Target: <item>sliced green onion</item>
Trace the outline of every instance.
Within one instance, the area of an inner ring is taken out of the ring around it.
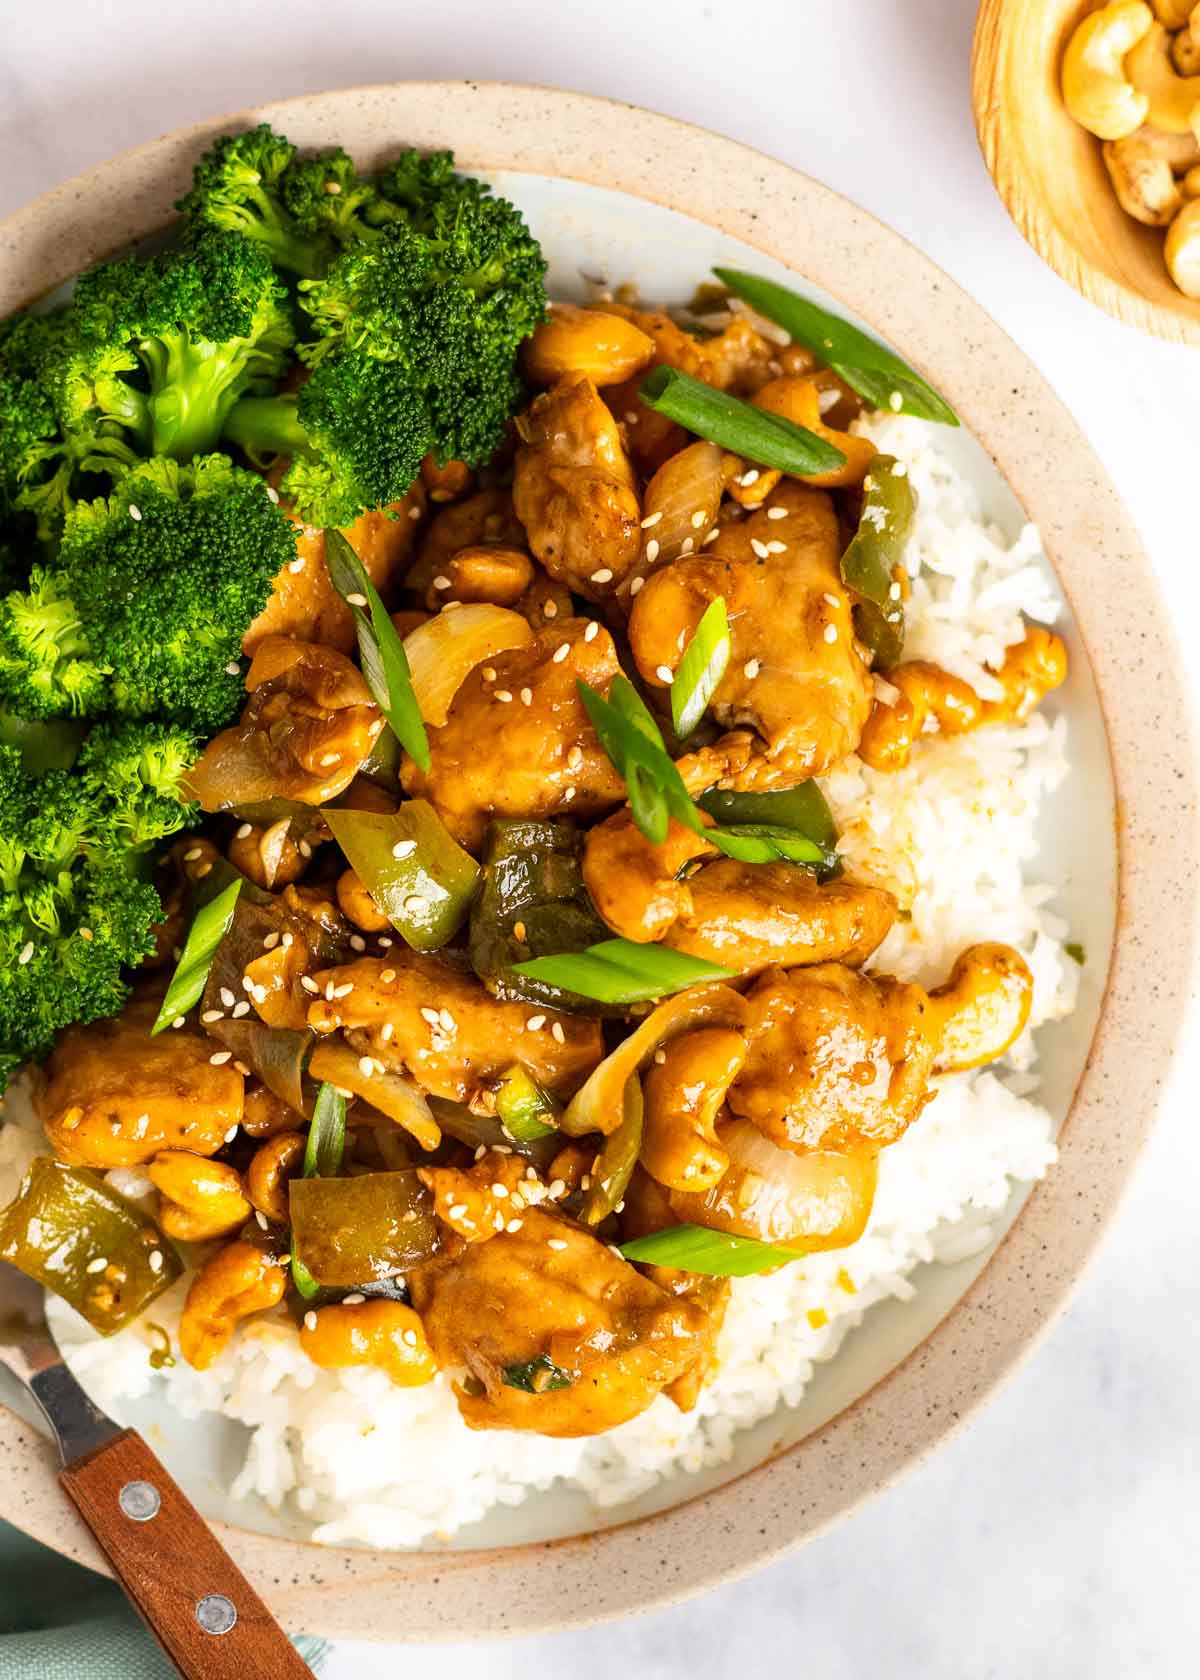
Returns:
[[[791,788],[759,793],[712,789],[699,797],[697,804],[724,826],[736,829],[743,826],[765,825],[772,829],[797,830],[830,853],[836,849],[838,833],[829,807],[816,780],[810,780]]]
[[[541,1354],[532,1360],[524,1363],[511,1365],[502,1369],[501,1380],[504,1385],[535,1395],[554,1390],[569,1388],[575,1380],[574,1374],[554,1364],[547,1355]]]
[[[644,1096],[640,1079],[635,1071],[626,1081],[622,1101],[622,1117],[618,1126],[606,1136],[600,1152],[591,1170],[581,1210],[581,1222],[595,1227],[616,1210],[623,1199],[640,1152],[644,1126]]]
[[[724,674],[730,659],[731,642],[725,603],[723,597],[717,597],[705,609],[676,669],[670,692],[672,716],[676,734],[682,741],[695,729]]]
[[[831,853],[797,831],[765,824],[745,824],[705,829],[705,837],[724,854],[740,861],[751,863],[767,863],[782,860],[814,866],[822,870],[828,870],[837,864],[837,853]]]
[[[335,1177],[340,1169],[344,1152],[346,1129],[346,1100],[342,1093],[329,1083],[322,1083],[316,1099],[305,1148],[301,1178]],[[295,1250],[294,1239],[291,1266],[293,1284],[304,1299],[314,1299],[321,1287]]]
[[[496,1094],[496,1113],[504,1129],[517,1143],[528,1144],[557,1132],[561,1111],[521,1064],[516,1064],[504,1074]]]
[[[696,957],[655,944],[640,944],[622,939],[612,939],[578,952],[538,958],[517,966],[515,972],[562,987],[603,1003],[622,1004],[659,998],[708,981],[732,978],[732,971]]]
[[[748,1276],[803,1258],[802,1252],[755,1239],[741,1237],[693,1224],[682,1224],[632,1240],[622,1245],[621,1253],[627,1260],[665,1266],[709,1276],[733,1277]]]
[[[651,370],[637,392],[646,405],[694,433],[758,464],[797,476],[832,472],[846,463],[844,453],[810,430],[727,394],[674,368],[662,365]]]
[[[157,1035],[190,1010],[201,998],[214,957],[232,922],[243,881],[234,881],[196,913],[188,933],[184,948],[151,1031],[151,1036]]]
[[[326,564],[334,587],[354,612],[361,666],[367,685],[399,741],[422,770],[429,771],[431,761],[427,733],[412,687],[408,661],[402,642],[370,578],[349,541],[338,529],[328,528],[324,531]]]
[[[631,811],[637,827],[652,844],[661,844],[666,838],[671,815],[699,832],[703,826],[675,764],[667,751],[658,727],[627,678],[620,674],[613,679],[607,700],[582,680],[577,683],[579,695],[607,755],[624,780]]]
[[[794,339],[812,351],[861,396],[878,409],[905,413],[956,427],[959,419],[941,396],[909,366],[874,338],[789,288],[766,278],[719,266],[713,270],[721,282],[761,314],[785,329]]]

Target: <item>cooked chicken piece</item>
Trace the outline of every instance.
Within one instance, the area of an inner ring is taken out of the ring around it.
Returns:
[[[451,560],[465,548],[491,544],[524,549],[526,532],[514,512],[511,492],[504,487],[493,487],[475,493],[464,500],[450,504],[435,514],[422,541],[416,560],[406,579],[406,587],[423,594],[437,575],[444,575]]]
[[[519,1155],[490,1150],[466,1168],[446,1166],[418,1168],[419,1177],[433,1193],[437,1217],[467,1243],[483,1241],[504,1230],[510,1220],[522,1218],[526,1208],[546,1201],[549,1192],[534,1167]]]
[[[868,664],[853,634],[851,596],[840,581],[838,521],[828,494],[789,480],[774,494],[768,507],[738,522],[723,525],[715,542],[701,554],[689,555],[652,574],[633,602],[628,635],[639,670],[650,687],[666,688],[705,609],[718,595],[724,598],[730,622],[731,657],[708,709],[722,727],[753,730],[761,745],[731,780],[741,790],[787,786],[825,771],[856,748],[870,710],[873,692]],[[772,520],[770,512],[781,507],[786,517]]]
[[[753,973],[769,964],[813,964],[836,960],[853,967],[863,963],[884,939],[896,916],[897,904],[889,892],[843,878],[819,884],[808,870],[785,860],[760,866],[722,857],[701,867],[687,883],[693,906],[664,936],[664,944],[745,974]]]
[[[684,330],[666,314],[605,303],[605,309],[633,323],[654,342],[655,352],[651,366],[669,365],[718,388],[747,396],[770,377],[769,363],[776,352],[748,321],[739,317],[714,336],[705,338]],[[605,390],[606,401],[617,419],[625,423],[630,451],[642,473],[648,476],[689,441],[682,428],[643,404],[637,393],[650,368],[645,368],[634,377]]]
[[[556,621],[562,623],[573,616],[574,606],[570,592],[563,584],[550,578],[540,567],[536,567],[530,586],[515,604],[514,609],[527,619],[536,631]]]
[[[251,697],[238,723],[213,738],[187,777],[191,793],[207,811],[279,797],[319,806],[345,790],[369,755],[384,722],[360,671],[348,658],[330,648],[272,635],[259,644],[245,681]]]
[[[1033,981],[1021,956],[1009,947],[984,944],[963,952],[946,984],[934,993],[885,975],[865,976],[836,963],[764,974],[747,996],[750,1009],[749,1052],[727,1098],[732,1113],[748,1119],[777,1146],[797,1151],[874,1149],[895,1142],[928,1101],[931,1073],[975,1066],[1002,1055],[1024,1027],[1029,1012]]]
[[[888,892],[844,879],[818,884],[808,870],[786,861],[759,866],[717,856],[715,848],[672,818],[666,841],[655,847],[640,834],[626,809],[589,831],[584,851],[583,878],[598,912],[617,935],[639,942],[659,941],[744,974],[772,964],[822,963],[836,959],[857,966],[881,943],[896,916],[896,903]],[[686,873],[686,865],[698,859],[711,859]]]
[[[583,879],[597,910],[617,935],[640,943],[658,941],[677,921],[691,913],[693,902],[688,883],[680,877],[686,865],[698,858],[716,856],[715,848],[683,823],[670,818],[666,840],[655,846],[637,828],[628,807],[624,807],[587,832],[583,862]]]
[[[356,644],[353,613],[334,588],[325,563],[323,530],[297,521],[296,559],[276,578],[271,598],[243,637],[243,652],[252,656],[265,638],[283,634],[299,641],[319,643],[349,654]],[[425,493],[418,480],[403,500],[386,509],[368,511],[343,531],[375,585],[385,597],[409,564],[425,507]]]
[[[689,1299],[670,1295],[617,1256],[607,1245],[567,1220],[529,1208],[492,1240],[466,1245],[451,1236],[446,1251],[409,1275],[410,1293],[440,1365],[467,1369],[467,1383],[455,1388],[460,1411],[469,1427],[532,1430],[556,1438],[598,1434],[639,1414],[667,1387],[707,1354],[707,1314]]]
[[[494,999],[475,977],[435,957],[396,948],[385,958],[361,958],[346,966],[324,970],[313,977],[320,993],[309,1006],[308,1023],[321,1034],[344,1028],[346,1039],[360,1054],[369,1054],[390,1069],[405,1070],[426,1090],[440,1097],[489,1108],[496,1081],[516,1061],[547,1091],[564,1099],[572,1094],[604,1054],[600,1023],[586,1018]],[[542,1025],[531,1029],[527,1022],[540,1016]]]
[[[214,1065],[213,1054],[228,1056],[207,1035],[186,1027],[151,1038],[148,1034],[157,1014],[158,1003],[143,999],[129,1004],[119,1017],[71,1027],[61,1035],[45,1066],[45,1081],[35,1097],[38,1113],[55,1154],[65,1163],[106,1169],[144,1164],[165,1149],[181,1148],[201,1156],[212,1156],[242,1119],[244,1079],[228,1059]]]
[[[573,619],[547,625],[528,646],[506,650],[471,671],[454,696],[445,725],[428,729],[432,768],[425,774],[406,756],[401,772],[406,793],[428,797],[456,839],[469,849],[478,852],[491,816],[542,818],[565,812],[584,818],[597,814],[623,797],[624,785],[604,753],[578,696],[577,683],[581,678],[605,695],[619,667],[611,635],[595,621]]]
[[[875,700],[858,748],[863,761],[878,771],[895,771],[907,766],[913,746],[932,718],[940,734],[963,734],[988,724],[1018,722],[1031,712],[1049,692],[1061,685],[1067,674],[1067,653],[1061,638],[1039,625],[1031,624],[1022,640],[1008,649],[1002,666],[993,673],[1004,691],[1000,700],[983,700],[971,685],[931,662],[907,661],[883,673],[885,680],[899,692],[894,700]]]
[[[434,576],[425,594],[425,604],[435,612],[450,602],[484,602],[506,607],[515,606],[534,582],[534,567],[532,561],[522,549],[498,544],[480,544],[465,548],[447,562],[445,571]]]
[[[570,374],[537,399],[516,423],[521,440],[516,453],[512,505],[524,525],[530,549],[552,577],[588,599],[598,601],[611,596],[638,559],[641,544],[640,511],[636,477],[624,450],[616,423],[589,378]]]

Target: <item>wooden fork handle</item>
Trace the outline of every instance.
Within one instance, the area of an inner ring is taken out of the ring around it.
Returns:
[[[137,1432],[126,1430],[61,1472],[61,1482],[109,1559],[122,1586],[184,1680],[312,1680],[312,1673],[203,1519]]]

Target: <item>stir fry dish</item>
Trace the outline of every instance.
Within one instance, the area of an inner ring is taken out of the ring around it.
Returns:
[[[949,1076],[1000,1059],[1026,1028],[1034,982],[1020,952],[996,942],[969,945],[930,989],[872,962],[902,909],[892,893],[848,870],[820,780],[854,755],[881,777],[919,768],[926,738],[1017,724],[1066,676],[1064,643],[1031,621],[983,697],[957,674],[903,655],[913,492],[905,467],[854,428],[875,410],[957,424],[944,399],[875,340],[772,279],[721,269],[678,319],[624,295],[546,303],[542,253],[518,212],[443,156],[408,153],[369,179],[340,150],[306,158],[266,127],[218,141],[199,163],[176,238],[153,256],[115,259],[82,276],[67,306],[0,326],[0,1072],[29,1074],[45,1143],[0,1224],[0,1252],[111,1335],[187,1275],[177,1352],[203,1371],[261,1314],[290,1321],[315,1366],[372,1366],[401,1388],[447,1377],[468,1426],[582,1437],[615,1428],[663,1394],[687,1411],[713,1369],[732,1280],[855,1243],[871,1215],[879,1164]],[[144,1176],[141,1200],[118,1193],[114,1168]]]

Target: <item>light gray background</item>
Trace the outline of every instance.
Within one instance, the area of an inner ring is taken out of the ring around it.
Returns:
[[[1197,649],[1200,357],[1136,335],[1088,308],[1026,248],[996,200],[975,145],[968,97],[972,0],[611,0],[502,3],[394,0],[0,0],[0,214],[109,154],[191,120],[294,93],[375,80],[468,77],[558,84],[652,106],[736,137],[795,164],[868,207],[922,247],[993,312],[1074,408],[1137,519],[1190,651]],[[594,1631],[483,1648],[339,1646],[322,1680],[372,1680],[437,1671],[441,1680],[525,1680],[542,1673],[582,1680],[715,1680],[719,1677],[910,1680],[1180,1680],[1200,1674],[1200,1245],[1196,1238],[1200,1148],[1195,1095],[1200,1049],[1180,1060],[1171,1097],[1116,1229],[1056,1334],[983,1417],[921,1470],[823,1540],[762,1574],[674,1610]]]

